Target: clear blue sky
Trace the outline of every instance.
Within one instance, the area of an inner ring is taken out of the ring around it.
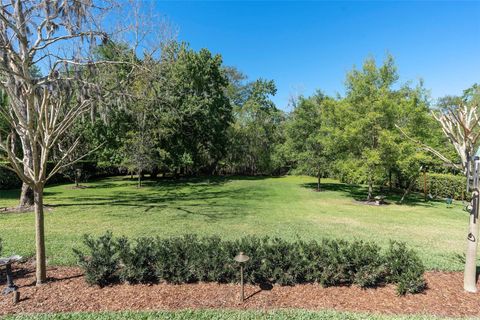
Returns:
[[[165,16],[177,27],[179,40],[189,42],[193,49],[205,48],[222,55],[225,64],[235,66],[249,76],[251,80],[261,77],[275,80],[279,91],[274,99],[278,107],[285,109],[290,95],[298,93],[308,95],[320,88],[328,94],[343,93],[345,75],[355,64],[358,68],[366,57],[373,56],[380,62],[387,52],[394,56],[398,67],[401,81],[424,79],[426,87],[431,90],[431,96],[435,98],[448,94],[459,94],[475,82],[480,82],[480,2],[393,2],[389,1],[381,2],[289,2],[283,1],[247,2],[212,2],[158,1],[153,3],[156,12]]]

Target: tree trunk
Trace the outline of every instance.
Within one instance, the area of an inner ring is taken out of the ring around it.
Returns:
[[[316,177],[318,177],[317,184],[317,191],[320,192],[321,190],[321,186],[320,188],[321,184],[321,174],[322,173],[318,172],[318,176]]]
[[[414,184],[414,180],[413,180],[411,181],[410,181],[406,189],[405,190],[403,195],[401,199],[400,198],[400,203],[404,203],[403,202],[408,194],[410,193],[411,189]]]
[[[142,186],[142,179],[141,181],[142,177],[142,175],[139,171],[138,174],[138,188],[141,188]]]
[[[32,189],[26,183],[22,183],[21,193],[20,198],[19,204],[19,208],[29,208],[33,206],[34,204],[34,193]]]
[[[77,188],[79,187],[80,173],[79,171],[75,170],[75,187]]]
[[[477,292],[476,281],[477,268],[476,264],[478,241],[479,226],[478,222],[479,204],[479,192],[477,188],[473,193],[472,202],[472,210],[470,215],[469,226],[469,232],[467,238],[467,245],[465,265],[464,280],[464,289],[468,292]],[[473,186],[476,188],[478,186]]]
[[[19,204],[19,209],[26,209],[32,207],[34,204],[34,193],[32,189],[23,181],[21,192]],[[24,136],[22,140],[22,147],[24,154],[23,165],[25,174],[28,174],[28,168],[32,168],[34,166],[32,165],[33,159],[32,154],[30,148],[28,148],[28,138],[26,142],[26,138]]]
[[[159,169],[156,167],[154,167],[151,171],[150,175],[151,179],[156,179],[158,177]]]
[[[389,185],[389,191],[391,192],[393,188],[392,183],[392,172],[393,171],[389,170],[389,179],[388,177],[389,181],[388,183]]]
[[[469,226],[467,238],[467,245],[464,276],[464,287],[465,291],[474,293],[477,292],[476,283],[477,268],[476,264],[478,243],[479,223],[478,225],[480,199],[479,190],[479,179],[480,163],[477,157],[475,157],[473,174],[472,199],[472,207],[469,218]],[[470,179],[469,174],[467,174],[467,179]]]
[[[367,201],[371,201],[373,197],[373,182],[371,177],[370,176],[368,183],[368,192]]]
[[[35,220],[36,242],[36,284],[40,285],[46,281],[46,258],[45,245],[44,222],[43,192],[43,185],[35,190]]]

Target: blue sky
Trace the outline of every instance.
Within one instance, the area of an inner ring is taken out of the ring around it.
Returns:
[[[302,2],[272,1],[259,2],[207,1],[157,1],[151,0],[150,4],[158,14],[165,15],[177,27],[179,40],[188,41],[193,49],[205,48],[222,55],[225,64],[235,66],[248,75],[251,80],[261,77],[275,80],[279,93],[273,98],[279,108],[286,109],[289,96],[299,94],[309,95],[319,88],[328,94],[343,93],[345,75],[355,64],[358,68],[366,57],[373,56],[380,63],[388,52],[393,55],[398,66],[401,82],[423,79],[433,98],[449,94],[459,94],[475,82],[480,82],[480,1],[472,2],[457,1],[453,2],[396,2],[388,1],[366,2],[362,1],[348,2]]]

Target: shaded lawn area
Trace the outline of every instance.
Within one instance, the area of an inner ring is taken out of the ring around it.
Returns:
[[[258,319],[271,320],[284,320],[291,319],[314,320],[335,320],[339,319],[352,320],[364,320],[368,319],[375,320],[393,320],[448,319],[431,316],[404,316],[378,315],[329,311],[313,311],[291,310],[267,311],[268,312],[256,311],[211,310],[187,310],[185,311],[171,311],[143,312],[128,312],[80,313],[51,314],[37,315],[7,316],[5,320],[70,320],[111,320],[130,319],[134,320],[139,319],[145,320],[150,319],[179,320],[194,319],[203,320],[201,319],[209,320],[213,319],[218,320],[254,320]]]
[[[55,265],[70,265],[76,263],[71,249],[80,245],[82,235],[86,233],[99,234],[111,229],[115,235],[168,237],[189,233],[204,235],[216,234],[228,240],[246,235],[281,237],[288,240],[298,237],[307,240],[327,237],[332,238],[372,240],[384,246],[388,245],[389,239],[405,241],[419,252],[428,269],[453,270],[462,270],[462,256],[464,251],[468,217],[460,201],[456,201],[451,209],[443,201],[424,203],[419,194],[404,205],[397,205],[398,195],[387,196],[388,205],[382,206],[365,205],[356,201],[367,193],[363,186],[351,186],[326,179],[323,184],[324,192],[314,192],[316,178],[301,176],[289,176],[277,178],[223,177],[190,179],[177,181],[170,180],[147,181],[142,189],[136,188],[136,181],[121,177],[109,178],[88,183],[86,189],[73,189],[71,184],[50,186],[46,189],[45,203],[54,209],[46,213],[46,240],[49,263]],[[5,254],[17,253],[26,256],[34,254],[34,213],[21,214],[0,214],[0,237],[4,239]],[[0,191],[0,207],[17,205],[18,191]]]

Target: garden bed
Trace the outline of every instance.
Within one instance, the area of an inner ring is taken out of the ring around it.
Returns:
[[[119,284],[102,288],[86,285],[81,269],[60,267],[48,269],[49,282],[39,288],[35,286],[33,269],[17,277],[16,284],[20,286],[21,300],[16,306],[12,304],[11,297],[0,296],[0,315],[23,313],[91,311],[152,310],[207,309],[255,309],[259,310],[270,309],[297,308],[314,310],[327,309],[392,314],[427,314],[443,316],[480,316],[480,294],[468,294],[463,291],[463,274],[456,272],[427,272],[425,276],[428,287],[424,293],[415,295],[397,296],[394,286],[390,285],[375,289],[361,289],[355,286],[332,287],[326,288],[313,284],[290,286],[275,286],[262,290],[257,286],[250,285],[246,286],[247,299],[243,304],[239,302],[240,286],[228,284],[205,283],[176,285],[167,284],[143,285]]]

